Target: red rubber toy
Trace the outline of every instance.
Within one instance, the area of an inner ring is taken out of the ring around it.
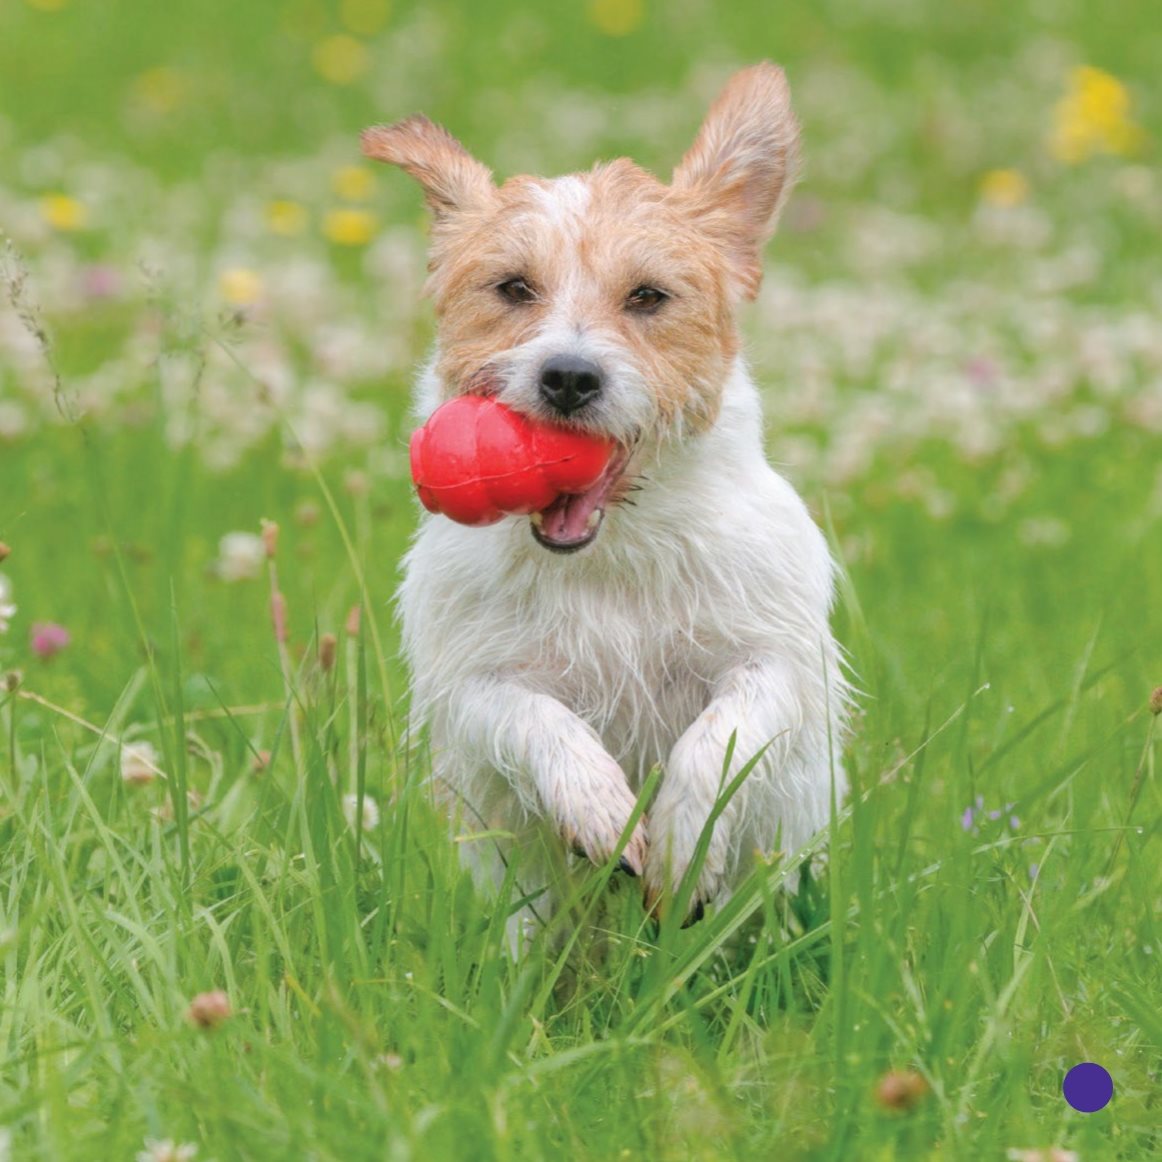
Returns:
[[[585,492],[597,482],[608,463],[613,450],[613,441],[534,421],[485,396],[459,396],[440,406],[410,438],[411,475],[424,508],[469,526],[491,525],[507,514],[525,514],[543,510],[561,495]]]

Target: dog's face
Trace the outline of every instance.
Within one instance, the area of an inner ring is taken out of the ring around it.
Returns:
[[[736,75],[717,100],[668,187],[626,159],[598,166],[590,172],[551,180],[517,176],[497,188],[489,171],[444,130],[419,116],[364,132],[366,154],[400,166],[420,182],[434,216],[429,285],[439,321],[436,370],[445,396],[487,391],[518,412],[610,436],[619,446],[607,472],[588,494],[564,498],[532,518],[534,536],[547,548],[571,552],[595,538],[605,506],[622,493],[632,452],[641,444],[695,435],[713,423],[738,343],[733,311],[739,299],[756,295],[761,277],[761,251],[790,185],[798,135],[782,71],[764,63]]]

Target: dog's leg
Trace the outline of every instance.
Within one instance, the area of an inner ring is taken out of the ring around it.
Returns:
[[[552,696],[534,692],[516,682],[495,677],[483,676],[464,681],[446,701],[444,725],[457,745],[482,759],[508,779],[525,811],[550,820],[566,844],[599,865],[612,855],[635,807],[635,798],[618,763],[607,753],[598,734],[577,715]],[[639,820],[622,853],[623,865],[637,876],[644,871],[647,846],[645,825]]]
[[[808,691],[789,665],[776,659],[751,661],[728,672],[717,685],[711,702],[673,746],[650,818],[651,840],[645,879],[647,905],[655,907],[666,886],[676,889],[695,853],[698,841],[719,797],[748,763],[762,754],[724,809],[715,824],[689,908],[695,918],[735,874],[744,842],[770,849],[782,827],[783,847],[793,850],[826,822],[830,795],[825,698],[822,682]],[[798,743],[806,725],[822,738],[823,761],[810,769],[803,763]],[[725,762],[732,734],[736,737],[729,767]]]

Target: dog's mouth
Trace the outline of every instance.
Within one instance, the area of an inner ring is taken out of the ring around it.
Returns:
[[[604,517],[605,509],[623,478],[623,472],[629,457],[629,449],[620,448],[614,453],[598,481],[583,493],[563,495],[547,507],[530,515],[530,524],[534,539],[545,548],[558,553],[572,553],[588,545],[596,538]]]

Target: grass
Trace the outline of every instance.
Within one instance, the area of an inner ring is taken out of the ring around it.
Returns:
[[[196,1144],[198,1159],[611,1158],[981,1159],[1058,1146],[1086,1159],[1144,1159],[1158,1153],[1162,1018],[1159,733],[1147,699],[1162,679],[1160,432],[1149,419],[1161,362],[1134,319],[1152,318],[1159,247],[1154,203],[1134,200],[1157,154],[1061,166],[1042,145],[1070,60],[1090,61],[1126,79],[1147,134],[1158,134],[1150,7],[1121,24],[1090,8],[988,4],[927,14],[909,5],[654,8],[627,37],[604,36],[585,7],[397,5],[364,35],[374,68],[350,85],[329,85],[310,70],[313,45],[374,5],[8,6],[0,19],[1,225],[11,237],[0,326],[0,534],[17,612],[1,650],[0,728],[0,1159],[131,1159],[149,1140]],[[677,157],[698,119],[697,68],[766,54],[786,61],[802,103],[811,171],[797,199],[823,220],[794,219],[773,248],[770,280],[815,313],[785,323],[772,299],[744,320],[767,397],[772,453],[801,485],[847,566],[837,625],[865,694],[847,761],[854,793],[830,834],[830,856],[788,901],[772,867],[692,929],[648,928],[633,884],[596,868],[576,901],[584,921],[514,965],[502,951],[506,905],[477,898],[423,786],[425,752],[410,735],[390,597],[416,509],[400,467],[407,378],[431,331],[405,283],[416,281],[418,200],[401,177],[381,175],[371,203],[395,251],[328,244],[317,231],[359,126],[424,106],[505,170],[530,151],[557,170],[626,148],[659,169]],[[991,443],[969,449],[945,382],[944,325],[1006,367],[1012,397],[1065,364],[1084,369],[1019,412],[1002,391],[983,413]],[[1044,246],[981,243],[979,173],[1004,166],[1023,170],[1050,231]],[[278,522],[277,572],[230,584],[214,571],[221,535]],[[1061,1099],[1063,1072],[1082,1059],[1105,1064],[1116,1084],[1110,1107],[1084,1116]],[[859,319],[829,315],[828,296],[852,290],[906,320],[863,357]],[[224,265],[261,271],[277,307],[246,311],[213,289]],[[37,199],[56,189],[92,201],[93,222],[74,233],[43,226]],[[275,239],[262,227],[262,202],[286,195],[310,212],[306,233]],[[124,746],[149,741],[164,777],[136,785],[120,777]],[[76,278],[107,265],[133,287],[76,303]],[[232,1014],[211,1030],[186,1019],[193,997],[223,989]],[[918,1073],[925,1092],[896,1109],[877,1090],[889,1069]],[[365,403],[383,417],[371,440],[354,420],[315,445],[332,412]],[[64,623],[72,644],[49,659],[29,649],[32,622]],[[811,357],[823,361],[835,396],[802,395]],[[323,378],[346,393],[311,410],[297,393]],[[841,433],[867,430],[856,466],[840,472]],[[270,621],[273,588],[286,601],[289,640],[280,643]],[[357,839],[348,795],[380,816]],[[639,123],[631,95],[673,95]],[[918,361],[902,390],[890,387],[901,353]],[[867,247],[868,222],[892,244],[887,259]],[[333,667],[319,662],[326,634],[337,638]],[[363,327],[347,352],[334,328]],[[1098,272],[1069,281],[1066,260]],[[871,405],[896,408],[878,429]]]

